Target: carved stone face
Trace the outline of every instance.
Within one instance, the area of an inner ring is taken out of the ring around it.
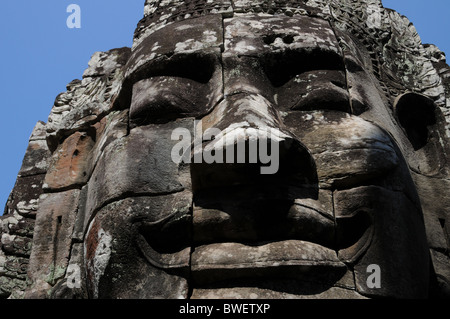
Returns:
[[[104,149],[88,184],[86,209],[92,216],[85,239],[85,262],[89,293],[93,297],[188,298],[277,298],[294,297],[357,298],[365,296],[425,297],[428,285],[428,252],[419,199],[408,168],[406,154],[412,153],[414,147],[389,107],[363,46],[346,34],[332,28],[326,20],[311,17],[237,16],[222,21],[221,15],[211,15],[169,25],[151,34],[134,51],[126,67],[130,133],[113,141]],[[258,141],[260,149],[270,141],[275,170],[263,175],[260,168],[270,166],[264,159],[208,163],[194,161],[195,154],[214,156],[224,150],[223,157],[240,142],[249,154],[251,141]],[[178,129],[188,133],[192,145],[205,134],[187,158],[190,163],[174,162],[171,156],[180,139],[172,133]],[[371,287],[368,283],[370,265],[379,265],[382,287]],[[221,131],[222,139],[205,137],[212,127]]]

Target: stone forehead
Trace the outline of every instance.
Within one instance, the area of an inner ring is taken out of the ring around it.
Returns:
[[[319,48],[330,51],[340,52],[339,45],[334,32],[328,21],[318,18],[302,16],[291,17],[281,16],[264,16],[253,15],[242,17],[236,17],[224,20],[224,54],[239,55],[257,55],[266,51],[270,51],[288,49],[292,50],[301,49]]]
[[[333,28],[328,21],[318,17],[298,16],[294,17],[251,14],[223,19],[220,14],[211,14],[211,15],[194,18],[173,23],[155,31],[144,38],[139,45],[135,47],[126,67],[126,78],[134,77],[143,70],[147,70],[155,62],[164,60],[178,54],[190,54],[196,52],[208,52],[219,55],[221,51],[224,56],[231,55],[258,55],[267,51],[288,49],[292,50],[318,48],[333,52],[340,53],[339,45]]]
[[[225,17],[229,17],[238,14],[254,13],[261,14],[294,16],[295,15],[303,15],[318,16],[328,18],[333,18],[333,5],[339,7],[345,2],[345,5],[352,7],[362,12],[368,9],[375,12],[382,7],[380,0],[354,1],[320,0],[189,0],[185,1],[175,0],[147,0],[145,4],[144,17],[139,23],[136,30],[135,37],[137,43],[141,35],[158,29],[174,22],[211,14],[220,14]],[[370,20],[377,20],[373,18]]]

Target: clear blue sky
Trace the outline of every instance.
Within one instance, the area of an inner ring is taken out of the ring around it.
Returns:
[[[0,106],[4,117],[0,129],[1,146],[0,167],[0,216],[9,194],[14,185],[28,142],[29,137],[37,121],[41,120],[46,122],[55,98],[60,93],[65,91],[66,84],[75,79],[80,79],[92,54],[97,51],[104,51],[125,46],[131,46],[133,33],[137,23],[143,15],[144,0],[2,0],[0,11],[0,67],[1,72],[0,83]],[[449,39],[450,23],[448,17],[450,13],[450,0],[383,0],[384,6],[394,9],[408,17],[415,25],[424,43],[434,43],[450,55],[450,43]],[[81,6],[81,29],[68,29],[65,21],[69,15],[65,10],[71,2]]]

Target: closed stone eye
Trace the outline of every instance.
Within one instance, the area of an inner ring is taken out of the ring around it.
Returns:
[[[319,70],[339,70],[344,71],[343,58],[336,53],[331,51],[323,50],[319,48],[308,48],[310,49],[296,50],[288,50],[267,54],[262,57],[262,64],[265,72],[274,87],[280,87],[282,86],[291,80],[297,75],[310,71]]]

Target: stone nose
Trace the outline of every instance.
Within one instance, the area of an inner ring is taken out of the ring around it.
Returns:
[[[192,173],[194,190],[207,188],[237,185],[247,185],[264,184],[302,187],[317,184],[317,175],[314,161],[307,148],[291,133],[284,126],[280,116],[275,108],[269,101],[259,94],[245,93],[238,93],[227,97],[207,116],[200,121],[197,126],[197,136],[202,136],[202,143],[197,143],[192,155]]]
[[[266,128],[264,127],[279,128],[282,126],[282,122],[278,113],[273,104],[260,94],[242,91],[242,92],[233,94],[226,96],[220,104],[207,116],[202,119],[203,130],[213,127],[223,130],[227,129],[229,127],[236,127],[241,124],[258,128]]]

